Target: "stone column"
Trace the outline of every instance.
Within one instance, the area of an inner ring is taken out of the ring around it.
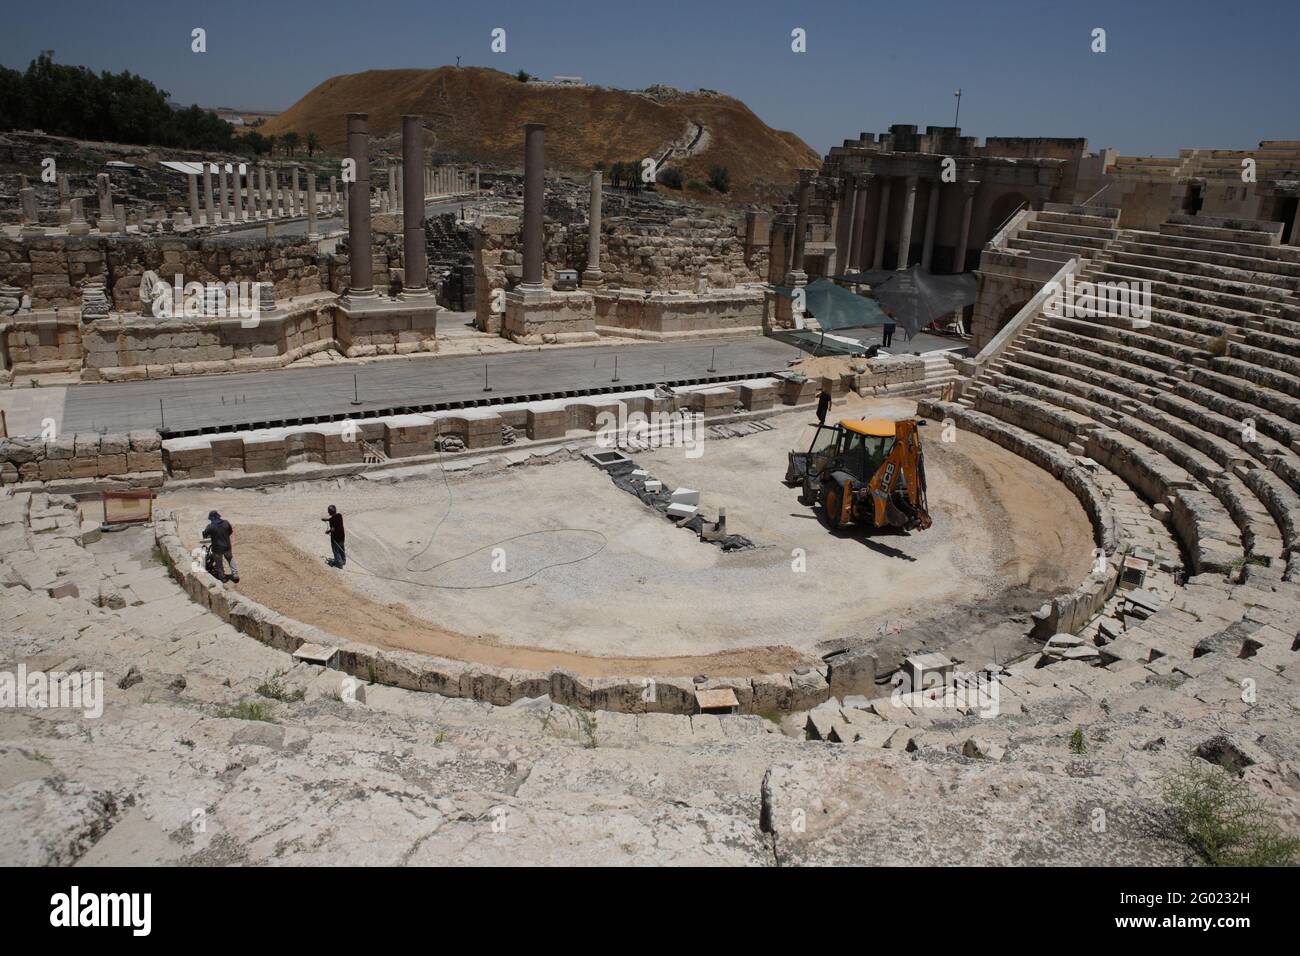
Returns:
[[[68,225],[68,231],[70,235],[87,235],[90,231],[89,225],[85,218],[83,200],[79,197],[70,200],[70,221]]]
[[[599,285],[603,278],[600,266],[600,244],[602,181],[602,174],[598,169],[590,173],[590,190],[588,256],[587,267],[582,276],[583,284]]]
[[[349,255],[350,279],[347,293],[349,297],[374,297],[371,240],[370,187],[368,156],[368,115],[364,113],[349,113],[347,117],[347,131],[348,151],[356,166],[356,181],[351,184],[349,218]]]
[[[962,184],[964,196],[964,203],[958,244],[954,261],[954,273],[961,273],[965,271],[965,262],[967,257],[973,208],[973,199],[979,183],[975,181],[971,181]]]
[[[849,269],[853,232],[854,211],[856,192],[853,174],[841,172],[840,187],[836,205],[835,222],[835,272],[843,276]]]
[[[273,211],[270,207],[266,171],[266,167],[264,163],[258,163],[258,188],[262,218],[269,218],[273,217]]]
[[[22,227],[21,234],[29,236],[42,235],[43,231],[39,225],[36,191],[34,187],[24,187],[19,190],[21,213]]]
[[[268,170],[268,184],[270,196],[270,210],[271,218],[278,218],[281,214],[281,199],[278,175],[278,171],[274,166]]]
[[[343,182],[341,199],[342,201],[342,210],[344,223],[344,229],[349,228],[350,222],[350,187],[347,182]]]
[[[899,248],[896,269],[905,270],[908,266],[912,229],[912,221],[915,211],[915,205],[918,182],[918,177],[913,175],[906,178],[906,191],[899,237]]]
[[[114,209],[115,215],[114,220],[120,233],[125,234],[127,231],[127,216],[125,204],[115,204]]]
[[[262,218],[263,214],[257,183],[254,165],[246,165],[247,218],[251,220]]]
[[[217,164],[217,173],[219,189],[220,203],[219,221],[223,223],[229,221],[230,216],[229,197],[227,179],[227,173],[225,164]]]
[[[525,170],[523,235],[524,243],[522,285],[525,291],[542,291],[544,231],[543,225],[544,209],[544,146],[545,124],[529,123],[525,125]]]
[[[850,242],[846,268],[856,271],[863,271],[866,266],[866,250],[865,241],[866,215],[871,185],[875,177],[871,175],[855,176],[852,220],[850,224]]]
[[[307,234],[309,240],[319,239],[317,228],[316,185],[315,171],[309,171],[306,178]]]
[[[807,277],[803,267],[809,196],[811,180],[815,170],[801,167],[798,171],[799,177],[797,207],[790,271],[787,278],[790,285],[806,285]]]
[[[96,180],[99,209],[98,229],[102,233],[113,230],[113,210],[110,175],[105,173],[101,173],[96,175]]]
[[[399,210],[396,204],[397,186],[398,179],[397,174],[397,168],[395,163],[390,162],[387,167],[388,181],[386,213],[394,214]]]
[[[769,257],[768,278],[769,284],[778,285],[784,281],[786,270],[786,256],[787,246],[786,237],[787,227],[783,224],[774,222],[771,227],[769,238]]]
[[[212,174],[215,168],[213,164],[204,162],[202,172],[205,215],[205,223],[210,226],[214,224],[215,220]]]
[[[68,174],[60,173],[57,177],[57,185],[59,197],[59,207],[58,216],[59,222],[65,225],[71,222],[72,216],[70,196],[70,186]]]
[[[402,173],[401,194],[403,198],[403,259],[404,275],[402,298],[429,296],[424,203],[421,183],[423,172],[421,162],[424,149],[424,130],[421,115],[411,114],[402,117]]]
[[[398,211],[404,211],[405,207],[404,201],[405,189],[405,182],[404,163],[399,161],[396,165],[397,177],[396,202]]]
[[[196,226],[200,225],[200,212],[198,178],[198,174],[191,174],[187,176],[188,182],[188,195],[190,215],[192,225]]]
[[[480,168],[476,166],[474,173],[474,191],[476,195],[479,193],[481,188],[480,183]]]
[[[880,197],[878,205],[872,264],[872,271],[878,271],[882,269],[885,244],[885,236],[889,210],[892,179],[887,176],[881,179],[881,186]]]
[[[302,214],[302,195],[300,191],[300,166],[294,165],[291,172],[290,201],[293,215],[297,216]]]
[[[236,162],[231,164],[232,186],[232,212],[235,222],[244,221],[245,216],[240,168],[240,164]]]
[[[328,208],[331,216],[337,215],[338,211],[338,203],[337,182],[335,176],[331,176],[329,180],[329,201]]]
[[[942,191],[942,183],[938,178],[930,180],[929,198],[927,205],[927,212],[922,252],[921,267],[923,271],[930,272],[937,220]]]

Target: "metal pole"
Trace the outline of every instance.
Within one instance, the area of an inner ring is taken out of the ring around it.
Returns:
[[[359,397],[357,379],[357,374],[354,372],[354,398],[350,404],[355,406],[360,404]]]
[[[163,407],[163,400],[161,397],[159,400],[160,412],[160,431],[165,429],[165,417]]]
[[[618,382],[620,379],[618,373],[618,356],[617,353],[614,357],[614,375],[611,381],[614,382]]]
[[[706,371],[712,372],[716,372],[716,347],[711,349],[711,358],[710,365]]]
[[[488,378],[488,367],[485,363],[484,372],[484,384],[483,391],[486,392],[492,391],[492,388],[489,383]]]

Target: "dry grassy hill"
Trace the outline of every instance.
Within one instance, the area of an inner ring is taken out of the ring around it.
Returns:
[[[680,168],[685,179],[706,180],[708,167],[717,162],[729,169],[734,200],[769,200],[787,192],[795,182],[797,167],[819,165],[819,156],[794,134],[771,129],[740,101],[711,91],[682,92],[659,86],[641,92],[519,81],[513,76],[490,69],[443,67],[431,70],[376,70],[326,79],[285,112],[266,122],[264,134],[316,133],[329,151],[340,153],[345,149],[345,113],[368,112],[372,137],[399,133],[402,113],[421,113],[432,131],[432,147],[440,159],[517,167],[522,163],[523,124],[532,121],[547,124],[547,166],[582,171],[596,164],[663,156],[673,143],[692,149],[678,152],[665,166]]]

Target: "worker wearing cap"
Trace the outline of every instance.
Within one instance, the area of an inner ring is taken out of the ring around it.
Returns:
[[[235,583],[239,583],[239,576],[233,555],[231,539],[233,534],[233,529],[230,523],[221,517],[218,511],[213,510],[208,513],[209,523],[202,533],[202,537],[209,540],[212,552],[217,558],[216,565],[219,576],[224,580],[224,574],[222,570],[222,559],[229,565],[230,579]]]

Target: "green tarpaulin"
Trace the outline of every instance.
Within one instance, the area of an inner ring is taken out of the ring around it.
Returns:
[[[818,278],[802,288],[804,299],[803,311],[815,317],[823,330],[832,331],[843,329],[882,325],[890,321],[875,300],[858,295],[824,278]],[[789,298],[794,295],[794,288],[777,286],[775,292]]]

